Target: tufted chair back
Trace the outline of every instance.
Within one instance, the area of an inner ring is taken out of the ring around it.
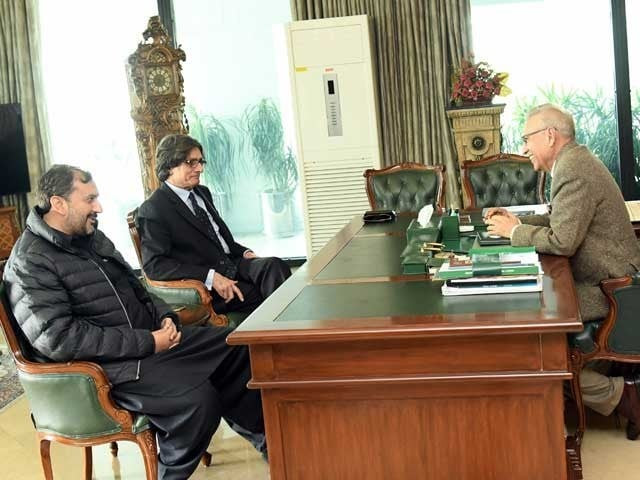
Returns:
[[[544,186],[545,176],[544,172],[535,172],[530,161],[527,157],[514,154],[501,153],[478,161],[465,161],[462,166],[462,179],[463,187],[470,202],[467,208],[477,208],[520,205],[539,204],[544,203]]]
[[[430,204],[437,208],[444,208],[444,179],[443,175],[444,167],[440,165],[432,166],[415,163],[403,163],[378,170],[368,169],[364,173],[368,198],[372,210],[389,209],[394,210],[398,213],[407,212],[417,212],[424,206]]]

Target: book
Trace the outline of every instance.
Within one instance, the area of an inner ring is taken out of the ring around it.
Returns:
[[[513,246],[509,245],[487,246],[481,246],[478,244],[474,244],[469,250],[469,254],[472,255],[472,260],[474,255],[493,255],[497,254],[501,255],[510,254],[528,254],[532,253],[537,255],[533,246]]]
[[[485,276],[446,280],[445,283],[450,286],[472,286],[495,285],[518,284],[529,283],[537,281],[538,275],[534,274],[524,274],[526,275],[506,276]]]
[[[640,220],[640,201],[626,201],[625,203],[630,219],[631,222],[639,222]]]
[[[477,277],[488,277],[495,278],[510,277],[516,275],[539,275],[542,271],[539,261],[529,263],[509,263],[505,264],[497,263],[478,263],[474,262],[470,267],[451,267],[449,262],[443,263],[436,274],[435,278],[444,280],[453,279],[461,279]]]
[[[484,283],[480,284],[471,282],[466,284],[460,283],[451,285],[446,282],[442,285],[441,290],[443,296],[476,295],[487,294],[518,293],[533,293],[542,291],[542,276],[535,276],[535,279],[523,281],[498,281],[490,283]]]

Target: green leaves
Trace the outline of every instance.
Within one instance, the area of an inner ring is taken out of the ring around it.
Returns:
[[[298,175],[295,157],[289,147],[285,153],[284,144],[284,136],[280,112],[277,106],[271,99],[263,98],[258,104],[248,107],[245,112],[243,118],[245,127],[253,149],[253,157],[258,171],[267,181],[266,191],[291,192],[297,187]]]
[[[216,193],[230,193],[238,175],[239,163],[235,157],[237,152],[242,150],[243,140],[237,126],[231,119],[223,121],[210,114],[199,115],[193,106],[189,106],[185,109],[189,125],[190,135],[202,144],[204,151],[204,156],[207,162],[203,174],[205,182]]]
[[[295,156],[289,147],[285,151],[283,126],[279,107],[270,99],[264,98],[257,103],[247,108],[241,118],[236,117],[220,119],[211,114],[199,114],[193,106],[187,106],[185,113],[188,121],[190,134],[202,144],[207,162],[203,175],[205,183],[216,193],[232,193],[234,185],[238,179],[241,171],[247,171],[247,160],[253,160],[253,165],[266,182],[265,191],[292,192],[298,184],[298,174]]]
[[[544,103],[554,103],[564,108],[574,116],[576,131],[576,141],[587,146],[607,167],[619,184],[620,184],[618,134],[615,100],[613,96],[608,96],[599,88],[592,93],[587,91],[558,89],[552,83],[549,87],[539,87],[539,95],[523,99],[518,97],[514,110],[512,124],[503,128],[503,151],[515,152],[520,151],[522,145],[520,139],[528,111],[535,106]],[[635,91],[636,100],[631,104],[636,106],[632,112],[633,122],[633,127],[636,182],[640,182],[640,91]]]

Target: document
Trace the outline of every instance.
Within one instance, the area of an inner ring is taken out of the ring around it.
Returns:
[[[517,216],[534,215],[541,215],[549,213],[549,204],[534,204],[532,205],[524,205],[501,207]],[[483,217],[485,216],[489,208],[483,208],[482,213]]]

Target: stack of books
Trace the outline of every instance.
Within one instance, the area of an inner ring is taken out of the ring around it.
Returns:
[[[542,270],[538,255],[533,247],[515,247],[508,245],[501,246],[481,247],[476,244],[469,252],[468,256],[453,256],[441,266],[435,276],[435,280],[443,280],[442,292],[444,296],[506,293],[538,292],[542,290]]]

